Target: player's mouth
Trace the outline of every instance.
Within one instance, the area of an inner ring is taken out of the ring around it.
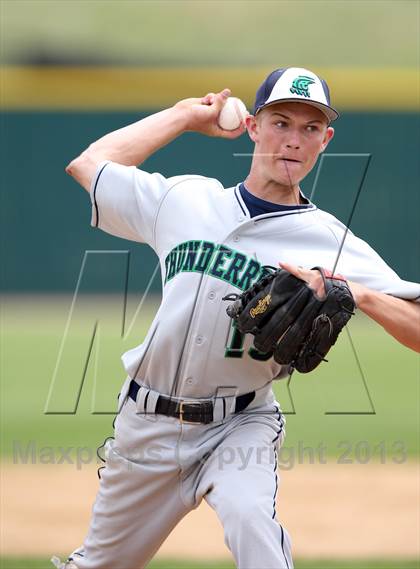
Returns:
[[[296,159],[284,157],[281,157],[280,160],[281,160],[288,163],[296,163],[300,164],[301,162],[301,161]]]

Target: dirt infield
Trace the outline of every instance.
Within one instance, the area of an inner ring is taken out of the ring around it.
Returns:
[[[292,470],[281,472],[281,484],[278,500],[278,511],[282,521],[292,535],[295,555],[299,557],[370,558],[402,557],[414,558],[420,555],[419,522],[420,472],[418,463],[403,464],[351,465],[321,464],[296,466]],[[95,467],[85,467],[81,471],[70,465],[19,465],[3,464],[1,480],[1,546],[3,555],[39,556],[69,552],[83,540],[98,482]],[[230,555],[223,542],[222,530],[213,511],[205,503],[185,518],[169,537],[158,554],[167,558],[222,558]]]

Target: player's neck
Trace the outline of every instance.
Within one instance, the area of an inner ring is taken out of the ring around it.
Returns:
[[[296,205],[302,203],[301,198],[300,189],[298,185],[292,187],[279,184],[271,180],[267,181],[256,180],[254,176],[251,173],[245,181],[245,185],[247,190],[254,195],[259,198],[269,202],[281,205]]]

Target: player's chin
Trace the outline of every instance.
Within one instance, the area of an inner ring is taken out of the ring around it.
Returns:
[[[281,178],[282,183],[288,184],[292,183],[294,185],[300,182],[305,176],[307,172],[305,166],[302,162],[293,161],[289,161],[279,160],[277,163],[277,174],[278,178]]]
[[[280,185],[285,186],[291,186],[295,187],[296,186],[303,180],[305,176],[304,175],[300,175],[297,173],[293,173],[293,174],[289,172],[288,174],[278,173],[274,176],[275,181]]]

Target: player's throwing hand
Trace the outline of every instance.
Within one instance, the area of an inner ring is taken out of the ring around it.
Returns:
[[[245,132],[245,125],[243,124],[237,129],[228,131],[220,128],[217,121],[220,113],[231,93],[230,89],[227,88],[218,93],[209,93],[205,96],[201,98],[190,98],[179,101],[175,106],[176,109],[185,110],[187,114],[186,121],[187,125],[185,130],[198,132],[210,136],[233,139],[238,137]]]

